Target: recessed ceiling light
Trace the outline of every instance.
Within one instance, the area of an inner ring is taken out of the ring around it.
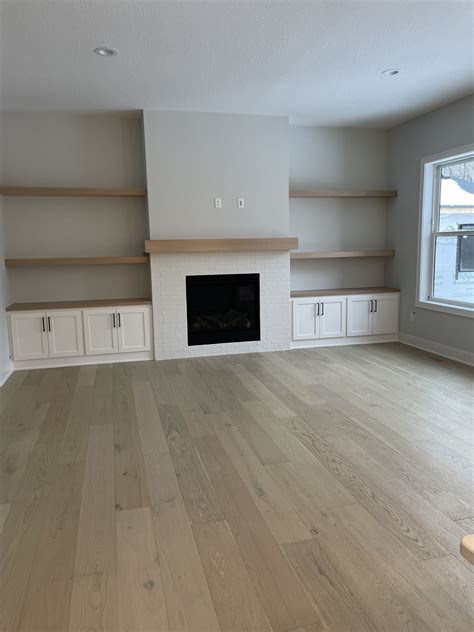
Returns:
[[[394,76],[399,74],[401,70],[397,69],[393,68],[394,69],[387,69],[382,71],[381,74],[385,76]]]
[[[94,53],[99,56],[106,57],[118,56],[118,50],[108,47],[102,47],[102,46],[94,49]]]

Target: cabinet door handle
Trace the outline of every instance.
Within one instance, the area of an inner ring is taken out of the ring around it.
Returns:
[[[48,318],[48,331],[50,332],[52,331],[51,324],[51,319],[48,315],[47,320]]]
[[[117,327],[116,326],[115,315],[115,313],[112,314],[113,324],[113,328]]]
[[[121,325],[121,317],[120,313],[117,313],[118,319],[118,326],[120,329]]]
[[[319,316],[319,303],[316,303],[314,306],[314,308],[315,316]]]
[[[370,300],[370,306],[369,310],[371,314],[373,311],[373,300]]]
[[[45,317],[42,317],[42,331],[45,332],[46,332],[45,321]]]
[[[378,304],[378,302],[376,298],[374,301],[375,304],[374,311],[377,312]]]
[[[324,313],[324,302],[322,302],[321,305],[321,314],[323,317]]]

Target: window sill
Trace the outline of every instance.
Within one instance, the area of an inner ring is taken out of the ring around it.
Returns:
[[[469,318],[474,318],[474,308],[470,308],[446,304],[433,301],[419,299],[416,303],[416,307],[422,309],[426,309],[446,313],[453,315],[461,316]]]

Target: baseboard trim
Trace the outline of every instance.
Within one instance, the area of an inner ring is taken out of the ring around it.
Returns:
[[[0,387],[1,387],[5,384],[8,379],[12,374],[14,370],[15,369],[11,368],[10,369],[1,373],[0,374]]]
[[[338,338],[316,339],[299,340],[291,342],[291,349],[312,348],[338,346],[361,345],[392,342],[396,342],[398,339],[398,334],[382,334],[384,335],[360,336],[344,337]]]
[[[108,364],[121,363],[154,360],[153,351],[148,352],[136,352],[117,354],[112,354],[92,356],[82,356],[67,358],[53,358],[37,360],[33,360],[17,361],[13,363],[13,370],[26,370],[39,369],[58,368],[76,366]]]
[[[406,345],[429,352],[439,356],[465,364],[470,366],[474,366],[474,353],[468,352],[439,343],[400,332],[399,337],[399,342]]]

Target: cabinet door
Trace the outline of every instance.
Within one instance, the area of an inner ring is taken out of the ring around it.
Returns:
[[[118,345],[119,352],[134,352],[147,351],[151,349],[150,326],[150,308],[147,306],[131,306],[127,307],[122,307],[117,310],[117,323]]]
[[[118,339],[116,326],[117,322],[115,308],[100,308],[83,310],[84,329],[85,337],[85,349],[86,355],[91,355],[110,354],[118,352]]]
[[[347,337],[355,336],[372,335],[372,320],[371,303],[372,297],[367,295],[362,295],[360,296],[349,296],[347,300]]]
[[[319,338],[327,338],[346,337],[346,297],[323,297],[320,299],[319,334]]]
[[[54,311],[46,313],[50,357],[67,357],[80,356],[84,355],[84,342],[81,311],[69,310],[64,311]]]
[[[293,299],[293,340],[299,340],[317,338],[319,334],[319,326],[317,316],[317,312],[318,304],[314,298],[308,299]]]
[[[10,315],[11,333],[13,358],[18,361],[23,360],[32,360],[45,358],[49,358],[48,339],[48,334],[46,330],[46,314],[43,312],[25,312]]]
[[[399,294],[380,294],[374,296],[373,327],[373,334],[390,334],[398,332],[399,310]]]

